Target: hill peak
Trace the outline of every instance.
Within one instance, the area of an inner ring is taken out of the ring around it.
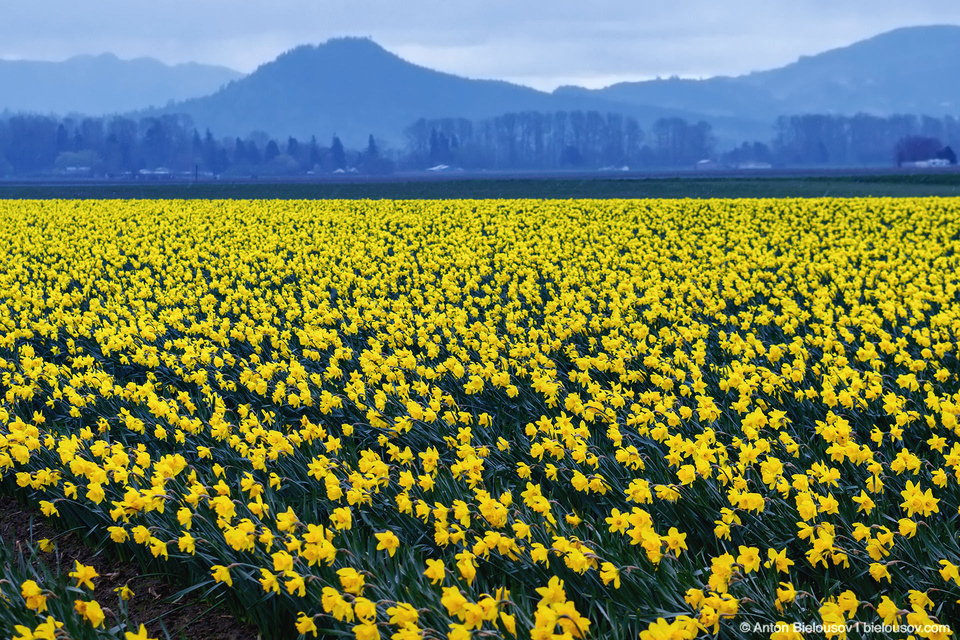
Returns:
[[[384,53],[390,55],[388,51],[378,44],[371,37],[362,37],[346,36],[340,37],[332,38],[318,45],[318,49],[335,50],[350,52],[373,52]]]
[[[353,37],[341,37],[328,40],[319,44],[306,44],[297,46],[281,54],[275,59],[263,66],[292,59],[314,58],[326,60],[333,58],[356,59],[380,59],[397,57],[369,38]]]

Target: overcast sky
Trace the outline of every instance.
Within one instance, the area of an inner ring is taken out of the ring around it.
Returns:
[[[0,59],[62,60],[76,54],[112,52],[123,58],[151,56],[168,63],[194,61],[228,66],[246,72],[299,44],[318,43],[335,36],[368,36],[405,59],[428,67],[476,78],[499,78],[547,90],[566,83],[598,88],[619,81],[671,76],[696,77],[737,74],[780,66],[797,58],[847,44],[902,26],[960,23],[960,0],[321,0],[86,0],[33,0],[18,2],[4,2],[0,26]]]

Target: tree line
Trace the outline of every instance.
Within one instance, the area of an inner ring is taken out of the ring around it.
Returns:
[[[691,165],[713,154],[716,143],[710,124],[702,121],[692,125],[679,118],[663,118],[656,121],[649,132],[644,132],[634,118],[615,113],[602,114],[594,110],[552,113],[529,112],[511,113],[477,121],[455,118],[431,120],[421,119],[406,129],[407,147],[406,162],[415,165],[454,165],[467,169],[531,170],[535,169],[680,166]]]
[[[379,147],[371,135],[364,150],[347,150],[335,134],[327,145],[321,145],[314,136],[307,142],[291,137],[281,142],[260,131],[243,138],[218,138],[208,129],[201,133],[187,115],[166,115],[136,120],[121,116],[97,118],[56,118],[48,116],[3,114],[0,118],[0,176],[21,176],[68,173],[111,176],[196,174],[234,176],[265,175],[292,175],[301,173],[361,170],[370,173],[383,173],[392,170],[389,160],[381,155]]]
[[[187,115],[167,115],[136,120],[121,116],[94,118],[59,118],[37,115],[0,113],[0,177],[61,174],[117,176],[200,174],[207,176],[261,176],[345,172],[381,174],[399,170],[419,170],[446,165],[470,170],[639,169],[690,167],[707,160],[727,166],[851,166],[903,164],[936,157],[955,164],[954,148],[960,148],[960,120],[951,116],[938,118],[897,115],[892,117],[812,115],[784,116],[775,121],[771,141],[749,141],[719,153],[711,125],[703,121],[692,124],[680,118],[660,118],[645,131],[634,118],[615,113],[573,111],[550,113],[531,112],[509,113],[476,121],[461,118],[421,119],[406,128],[403,148],[383,151],[372,134],[362,149],[347,149],[336,134],[322,144],[315,138],[277,140],[260,131],[244,137],[217,138],[210,130],[199,131]]]
[[[909,115],[894,115],[886,118],[864,114],[851,116],[819,115],[782,116],[776,120],[771,155],[776,162],[787,165],[828,165],[851,166],[899,164],[931,159],[939,154],[949,162],[954,149],[960,148],[960,119],[948,115],[943,118]],[[952,164],[956,164],[956,156],[952,155]]]
[[[445,164],[466,168],[522,169],[592,168],[628,166],[637,169],[692,167],[705,159],[727,167],[750,166],[871,166],[897,164],[940,158],[956,165],[955,149],[960,145],[960,120],[949,115],[941,119],[926,116],[896,115],[885,118],[863,114],[853,116],[813,115],[782,116],[774,123],[774,135],[770,141],[746,141],[737,147],[718,153],[710,123],[690,124],[679,118],[659,118],[646,133],[633,118],[594,112],[559,112],[554,114],[512,113],[477,121],[458,119],[419,120],[406,130],[408,161],[418,166]]]

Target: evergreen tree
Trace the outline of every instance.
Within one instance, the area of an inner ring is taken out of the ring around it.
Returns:
[[[229,161],[221,163],[221,151],[223,151],[223,157],[225,157],[225,151],[219,148],[210,130],[207,129],[204,136],[202,157],[205,169],[216,174],[220,173],[229,165]]]
[[[346,157],[344,148],[338,136],[334,135],[332,140],[331,149],[331,159],[334,169],[346,169]]]
[[[235,141],[235,145],[233,159],[234,164],[246,164],[247,160],[246,153],[246,148],[242,140],[238,137]]]
[[[269,162],[275,158],[280,155],[279,147],[275,141],[271,139],[267,144],[264,153],[264,161]]]
[[[286,153],[295,159],[299,162],[301,160],[300,155],[300,146],[297,140],[293,137],[289,137],[287,143]]]

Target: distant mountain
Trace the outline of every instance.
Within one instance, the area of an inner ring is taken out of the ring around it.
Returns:
[[[738,117],[772,122],[779,115],[814,113],[853,115],[860,112],[883,116],[901,113],[937,116],[960,114],[960,26],[941,25],[897,29],[851,45],[800,59],[781,68],[735,77],[717,77],[703,80],[669,79],[617,84],[596,91],[575,87],[561,87],[553,93],[558,96],[590,96],[614,101],[704,112],[713,116]]]
[[[245,136],[258,129],[277,137],[316,135],[325,144],[334,133],[340,136],[348,147],[363,147],[369,134],[398,145],[403,143],[403,130],[419,118],[459,117],[476,119],[525,110],[547,112],[581,110],[622,113],[634,116],[645,127],[661,116],[679,116],[695,122],[705,117],[703,112],[623,103],[592,95],[559,96],[502,81],[469,79],[421,67],[404,60],[368,39],[336,38],[318,46],[302,45],[257,68],[253,73],[226,86],[210,96],[188,100],[162,108],[159,112],[188,113],[199,127],[208,127],[219,135]],[[733,122],[731,126],[749,129],[757,123]]]
[[[794,104],[804,111],[830,112],[852,114],[858,111],[880,115],[900,113],[926,114],[936,116],[960,114],[960,26],[941,25],[898,29],[846,47],[803,58],[781,69],[756,73],[744,77],[744,81],[767,91],[781,104]]]
[[[124,112],[136,117],[172,113],[188,113],[200,130],[208,128],[217,136],[245,136],[260,130],[276,138],[317,136],[324,145],[336,133],[351,149],[365,146],[369,133],[388,146],[403,146],[405,128],[420,118],[464,118],[476,120],[519,111],[582,111],[616,112],[635,117],[646,132],[658,117],[681,117],[691,123],[707,119],[722,149],[746,140],[769,140],[777,116],[807,113],[890,115],[896,113],[939,116],[960,112],[960,25],[901,28],[845,47],[806,57],[784,67],[735,77],[718,77],[702,80],[670,79],[618,84],[597,90],[563,86],[550,94],[502,81],[469,79],[411,64],[368,39],[342,38],[292,49],[246,76],[224,68],[192,64],[170,67],[151,59],[122,61],[111,55],[81,56],[61,63],[0,62],[0,110],[98,114]]]
[[[151,58],[122,60],[111,54],[97,56],[83,55],[59,62],[23,61],[0,61],[0,111],[69,114],[99,115],[137,110],[211,93],[230,81],[242,77],[241,73],[228,68],[190,63],[170,66]]]

